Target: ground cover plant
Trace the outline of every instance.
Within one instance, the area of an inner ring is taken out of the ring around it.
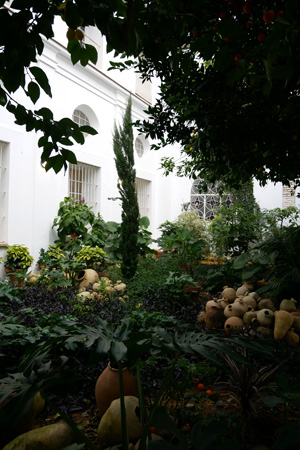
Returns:
[[[101,443],[96,435],[99,421],[95,397],[95,383],[109,362],[119,367],[123,360],[137,379],[143,427],[141,449],[145,447],[146,438],[150,432],[160,435],[162,442],[150,441],[148,447],[198,450],[213,448],[223,450],[229,449],[252,450],[256,444],[262,444],[271,450],[294,450],[299,444],[299,397],[297,379],[300,363],[299,348],[297,344],[291,347],[286,342],[264,337],[258,328],[245,325],[239,335],[228,334],[224,328],[211,328],[199,318],[206,310],[208,301],[222,298],[225,283],[236,290],[250,276],[244,272],[257,266],[251,260],[257,252],[256,246],[237,258],[204,258],[203,246],[199,246],[198,263],[182,265],[187,245],[178,246],[177,237],[181,237],[180,233],[175,232],[174,248],[168,243],[168,248],[162,253],[143,254],[139,256],[135,275],[129,279],[123,278],[120,264],[107,264],[100,282],[86,288],[88,296],[83,300],[79,293],[80,287],[76,278],[76,252],[65,249],[52,267],[52,262],[33,278],[29,275],[21,287],[6,280],[0,283],[0,402],[1,446],[5,444],[20,432],[38,394],[46,401],[45,409],[35,420],[36,427],[54,424],[62,419],[72,427],[77,444],[69,449],[85,448],[102,449],[110,447]],[[275,227],[261,244],[269,245],[270,237],[281,245],[280,259],[294,246],[286,236],[297,236],[297,228],[293,222],[293,227]],[[276,277],[284,284],[286,273],[280,270],[281,259],[260,266],[260,275]],[[186,285],[193,285],[200,289],[195,297],[187,292]],[[172,223],[164,225],[166,237],[175,231]],[[123,434],[123,440],[116,448],[130,448]],[[117,292],[118,280],[123,282],[123,288]],[[8,428],[13,432],[8,435],[4,433]],[[297,268],[291,259],[291,267]],[[79,247],[84,248],[78,238]]]

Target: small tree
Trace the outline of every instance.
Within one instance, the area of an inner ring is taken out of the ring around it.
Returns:
[[[262,217],[259,207],[255,200],[253,193],[253,183],[242,185],[239,190],[233,190],[230,192],[232,199],[232,203],[229,207],[225,204],[218,207],[218,214],[211,223],[210,227],[213,249],[216,254],[220,256],[228,255],[232,256],[236,256],[246,251],[261,238]]]
[[[139,251],[138,242],[139,218],[139,210],[137,196],[135,188],[135,182],[136,172],[134,168],[133,135],[131,112],[132,105],[131,98],[129,98],[126,110],[123,119],[123,126],[118,128],[116,124],[114,128],[113,145],[116,167],[119,178],[118,187],[120,193],[122,204],[122,214],[121,233],[120,252],[122,256],[121,270],[123,275],[127,278],[132,278],[136,272],[137,264],[137,259]]]

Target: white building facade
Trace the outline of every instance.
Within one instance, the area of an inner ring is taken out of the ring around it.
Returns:
[[[84,68],[78,64],[73,66],[67,51],[66,24],[59,19],[55,39],[45,42],[45,49],[37,64],[47,73],[52,92],[52,99],[43,94],[33,109],[48,107],[53,113],[55,121],[67,116],[82,125],[88,123],[97,130],[98,134],[94,136],[87,135],[85,145],[75,145],[70,148],[76,154],[78,165],[69,167],[67,171],[56,174],[51,170],[47,173],[40,163],[41,150],[37,145],[40,136],[33,132],[26,132],[25,128],[14,124],[14,119],[3,107],[0,112],[0,165],[1,169],[0,236],[0,257],[5,254],[6,245],[19,244],[27,245],[36,262],[41,248],[45,248],[57,238],[52,224],[60,203],[67,195],[85,199],[88,204],[93,206],[95,213],[99,212],[105,221],[121,221],[121,207],[117,185],[118,178],[114,160],[113,145],[113,131],[115,122],[120,125],[130,94],[132,98],[132,118],[143,120],[146,116],[145,111],[150,103],[155,89],[150,83],[142,84],[137,74],[133,70],[124,72],[108,71],[110,55],[105,53],[105,42],[97,29],[89,28],[85,31],[85,40],[97,46],[98,54],[97,65],[90,64]],[[137,190],[141,216],[146,215],[150,218],[150,230],[156,238],[159,225],[165,221],[175,219],[182,210],[182,204],[189,201],[190,181],[172,176],[164,177],[160,165],[161,156],[171,156],[175,151],[171,148],[161,152],[150,151],[151,142],[135,130],[135,164],[137,179]],[[32,107],[24,94],[17,92],[15,98],[26,106]],[[4,275],[2,266],[0,276]]]
[[[87,136],[84,146],[74,145],[73,149],[79,164],[57,174],[52,171],[46,172],[40,163],[41,149],[36,145],[40,136],[33,132],[26,132],[25,128],[15,124],[13,116],[1,107],[0,115],[0,256],[4,256],[7,244],[22,244],[27,246],[36,262],[41,248],[45,248],[56,239],[56,234],[52,227],[53,220],[57,213],[60,202],[67,196],[84,199],[107,221],[121,222],[121,207],[117,185],[118,179],[115,166],[112,140],[114,123],[120,124],[130,95],[132,96],[132,116],[134,121],[146,118],[145,110],[155,97],[156,85],[149,83],[142,84],[140,78],[133,70],[123,71],[108,71],[110,56],[105,50],[105,41],[96,28],[85,29],[85,41],[96,46],[98,53],[98,63],[83,67],[78,64],[73,66],[67,51],[66,24],[58,18],[55,39],[45,42],[45,49],[37,64],[47,73],[52,92],[52,99],[42,94],[34,108],[48,107],[53,113],[55,121],[67,116],[82,125],[89,124],[97,130],[98,134],[94,136]],[[169,148],[158,151],[150,151],[151,142],[135,130],[135,163],[137,179],[137,190],[141,216],[147,215],[150,220],[150,229],[154,238],[158,237],[158,227],[166,220],[174,220],[182,210],[182,205],[190,202],[192,181],[186,178],[179,178],[174,175],[164,176],[160,167],[160,161],[163,156],[174,156],[174,151],[180,156],[179,149]],[[267,187],[262,189],[255,185],[255,194],[261,207],[271,208],[282,207],[282,189],[280,185]],[[29,108],[33,107],[22,92],[17,92],[15,98]],[[0,277],[4,277],[4,270],[1,266]]]

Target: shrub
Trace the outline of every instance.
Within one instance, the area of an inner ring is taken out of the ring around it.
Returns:
[[[85,263],[87,268],[91,268],[97,271],[101,271],[106,267],[107,263],[107,254],[104,252],[105,251],[97,246],[93,247],[89,246],[83,246],[77,253],[75,259],[76,262],[80,262]]]

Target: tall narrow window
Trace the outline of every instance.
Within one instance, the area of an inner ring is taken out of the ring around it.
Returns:
[[[99,195],[98,190],[98,182],[99,168],[94,166],[82,163],[78,163],[77,165],[69,164],[69,196],[76,199],[79,202],[84,202],[93,208],[94,212],[98,212],[99,207],[98,204],[98,199]]]
[[[137,194],[140,213],[140,217],[146,216],[150,219],[150,188],[151,182],[142,179],[136,178],[136,190]]]
[[[7,223],[8,201],[8,195],[7,191],[8,187],[8,144],[0,141],[0,242],[7,242]]]

